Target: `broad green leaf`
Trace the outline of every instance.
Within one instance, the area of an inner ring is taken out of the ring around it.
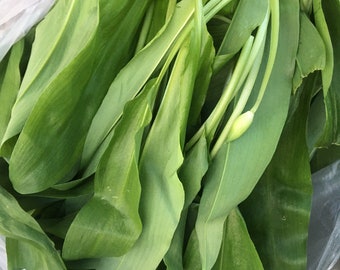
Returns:
[[[94,41],[82,51],[78,58],[80,62],[74,61],[64,69],[42,94],[29,117],[19,137],[12,154],[10,165],[10,175],[14,188],[21,193],[32,193],[44,190],[55,184],[64,182],[73,178],[78,169],[87,133],[93,118],[103,99],[111,82],[112,78],[131,57],[131,50],[130,46],[134,45],[136,33],[149,0],[139,1],[109,2],[100,0],[100,22]],[[118,104],[125,104],[125,100],[115,99]],[[134,20],[130,20],[132,16]]]
[[[293,92],[295,93],[296,89],[301,85],[302,81],[308,74],[313,72],[317,70],[322,70],[325,66],[326,57],[326,53],[325,46],[322,39],[320,35],[312,23],[308,18],[305,13],[300,13],[300,32],[299,45],[296,60],[296,69],[294,74],[293,83]]]
[[[254,245],[250,237],[244,220],[241,214],[237,208],[234,208],[228,216],[224,226],[225,226],[224,234],[220,251],[219,256],[212,270],[236,270],[241,269],[258,270],[262,270],[264,269],[261,262]]]
[[[165,56],[177,40],[186,35],[189,23],[191,21],[193,10],[192,4],[185,1],[179,5],[169,22],[162,29],[152,42],[151,42],[132,59],[119,73],[111,85],[100,107],[93,120],[87,136],[82,157],[82,167],[86,166],[98,147],[110,131],[119,118],[122,112],[125,103],[136,95],[147,81]],[[116,101],[115,106],[112,106],[112,101]]]
[[[223,65],[234,55],[241,49],[252,33],[263,21],[268,9],[268,1],[266,0],[256,1],[256,5],[253,0],[240,0],[238,4],[230,25],[226,33],[218,51],[215,62],[214,69],[218,70]]]
[[[273,155],[287,115],[292,84],[291,84],[294,68],[294,63],[298,45],[299,15],[299,4],[294,1],[280,1],[279,45],[273,69],[262,101],[255,115],[254,122],[246,133],[236,141],[223,145],[212,162],[204,179],[204,186],[196,226],[200,249],[202,264],[202,269],[210,269],[214,264],[217,258],[221,243],[224,222],[230,211],[248,196],[271,159]],[[249,105],[253,103],[257,96],[251,96]],[[257,81],[254,91],[260,87],[261,81]],[[264,55],[269,53],[267,47]],[[262,68],[259,77],[264,72]],[[270,117],[267,116],[270,111]]]
[[[8,238],[8,244],[7,248],[8,262],[9,269],[57,269],[66,269],[62,260],[52,241],[47,236],[32,217],[21,208],[13,196],[0,187],[0,233]]]
[[[212,68],[215,57],[215,50],[213,44],[213,40],[209,33],[206,29],[203,35],[202,40],[202,47],[200,61],[199,66],[200,66],[195,83],[194,92],[193,94],[195,98],[193,99],[191,104],[187,128],[187,137],[193,136],[197,128],[202,122],[201,115],[201,111],[206,99],[207,94],[211,80],[212,72]]]
[[[240,0],[238,4],[230,25],[223,40],[218,52],[218,55],[233,54],[237,53],[242,47],[254,30],[261,24],[265,17],[268,7],[268,1],[264,0],[256,1],[256,5],[252,0]]]
[[[326,93],[324,99],[326,110],[326,123],[324,129],[324,133],[318,142],[317,146],[323,146],[333,144],[340,145],[340,89],[340,80],[339,76],[340,72],[340,1],[324,1],[322,6],[326,20],[328,29],[330,36],[333,48],[334,58],[333,74],[332,79],[329,90]]]
[[[166,0],[164,1],[154,1],[152,5],[150,5],[149,15],[148,22],[147,20],[148,25],[146,30],[144,39],[146,44],[153,40],[161,30],[163,28],[167,21],[174,14],[169,14],[169,11],[174,10],[175,4],[176,6],[176,1],[172,0]]]
[[[12,115],[3,143],[17,134],[22,130],[23,126],[39,97],[64,69],[73,62],[80,62],[81,53],[92,39],[98,25],[98,1],[89,1],[85,2],[80,0],[59,0],[49,13],[41,23],[37,26],[36,31],[35,38],[29,62],[19,93],[18,97],[13,108]]]
[[[138,211],[141,189],[139,180],[138,163],[143,129],[151,119],[151,112],[148,104],[155,96],[155,88],[150,88],[153,92],[144,92],[134,100],[128,103],[125,107],[122,118],[116,127],[111,141],[101,159],[95,176],[94,193],[94,197],[80,210],[67,233],[63,247],[63,258],[68,259],[73,259],[120,256],[126,253],[134,244],[141,232],[142,226]]]
[[[333,74],[334,64],[333,47],[330,35],[323,10],[322,4],[322,0],[313,0],[313,8],[315,24],[318,31],[323,40],[325,46],[326,52],[326,57],[325,66],[322,71],[322,75],[323,91],[326,97],[332,80]],[[335,4],[338,1],[334,1]]]
[[[96,172],[97,168],[103,154],[106,150],[112,139],[117,123],[116,124],[113,128],[105,138],[96,151],[87,167],[82,171],[82,178],[60,185],[64,185],[69,184],[73,182],[77,182],[80,183],[85,180]],[[144,92],[148,92],[159,91],[159,84],[162,79],[161,75],[148,81],[145,85],[141,91]],[[59,184],[58,186],[54,186],[54,188],[59,188],[60,186]]]
[[[11,51],[6,58],[6,63],[5,61],[1,62],[0,81],[0,142],[1,142],[6,130],[9,121],[11,116],[11,111],[17,95],[20,85],[21,81],[20,66],[20,61],[23,53],[24,45],[24,41],[22,40],[13,46]]]
[[[199,247],[199,243],[196,232],[197,231],[193,230],[190,236],[187,248],[184,257],[184,269],[187,270],[201,270],[202,268],[201,260],[200,256]]]
[[[139,167],[142,191],[140,206],[140,211],[143,227],[142,233],[133,248],[121,258],[113,258],[106,263],[116,269],[155,269],[169,248],[176,228],[179,222],[181,213],[184,203],[184,192],[183,187],[178,177],[177,172],[183,161],[182,150],[184,142],[184,135],[194,83],[196,77],[200,46],[194,41],[186,40],[180,50],[173,68],[165,93],[153,124],[146,140]]]
[[[291,101],[290,111],[287,120],[274,156],[258,184],[241,209],[247,224],[251,236],[262,260],[265,269],[306,269],[308,228],[311,202],[312,188],[308,149],[306,141],[306,126],[307,118],[311,96],[313,89],[312,85],[314,81],[307,78]]]
[[[183,269],[183,248],[188,208],[200,189],[201,185],[200,181],[207,170],[208,166],[208,147],[206,141],[205,136],[202,136],[195,146],[189,152],[185,154],[185,159],[178,173],[180,181],[183,185],[185,196],[185,200],[179,223],[175,232],[168,251],[164,258],[164,262],[169,270],[176,270]],[[196,1],[195,18],[195,22],[191,38],[197,41],[191,43],[189,49],[192,53],[188,55],[188,61],[190,61],[189,55],[192,57],[191,61],[198,64],[196,78],[189,78],[187,80],[194,79],[193,98],[191,101],[190,110],[185,114],[188,114],[188,118],[186,130],[186,137],[191,136],[187,133],[190,132],[188,126],[192,125],[196,122],[205,99],[206,93],[211,75],[211,67],[212,67],[214,51],[212,47],[212,41],[204,23],[204,18],[202,12],[202,7],[198,1]],[[199,61],[196,60],[199,54]],[[187,65],[192,68],[196,67]]]
[[[307,130],[307,143],[310,155],[311,156],[317,147],[317,143],[320,138],[324,132],[324,130],[326,119],[326,110],[325,106],[323,93],[322,89],[322,85],[321,70],[311,74],[304,80],[314,80],[313,84],[310,83],[311,87],[314,89],[315,93],[312,100],[311,99],[310,109],[308,117]]]

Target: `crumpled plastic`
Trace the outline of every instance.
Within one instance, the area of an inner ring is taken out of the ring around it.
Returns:
[[[312,175],[313,189],[312,207],[310,219],[307,252],[307,270],[340,270],[340,159],[332,164],[320,170]]]
[[[15,43],[27,34],[28,31],[44,17],[54,4],[55,0],[0,0],[0,62],[10,49],[14,43]]]
[[[5,243],[5,237],[1,236],[0,237],[0,270],[6,270],[7,268],[7,257]]]

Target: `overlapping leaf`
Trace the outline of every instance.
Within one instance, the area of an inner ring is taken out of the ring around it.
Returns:
[[[291,102],[290,111],[287,121],[274,156],[256,188],[242,208],[251,235],[258,250],[265,269],[285,268],[288,269],[299,269],[306,268],[306,258],[307,260],[306,248],[312,188],[311,183],[311,175],[309,163],[309,155],[306,140],[306,124],[310,101],[313,90],[314,76],[309,76],[298,90],[297,94]],[[298,159],[292,158],[296,156],[300,157]]]
[[[22,129],[25,122],[41,94],[65,68],[73,62],[80,62],[81,53],[92,39],[98,25],[99,18],[98,1],[91,1],[84,3],[83,1],[75,0],[70,1],[62,0],[57,2],[54,8],[38,26],[36,30],[35,38],[29,63],[25,73],[18,97],[14,106],[11,119],[7,129],[3,143],[7,140],[18,134]]]
[[[190,102],[193,89],[199,54],[197,43],[185,41],[178,55],[169,80],[165,94],[154,122],[147,137],[140,163],[140,172],[142,191],[140,207],[140,212],[143,225],[143,230],[141,235],[132,249],[124,257],[112,259],[107,262],[117,269],[132,269],[136,268],[149,269],[155,269],[164,256],[170,245],[174,233],[179,221],[184,202],[184,191],[181,183],[177,175],[177,171],[183,162],[182,149],[184,141],[184,135],[185,127],[189,111]]]
[[[300,15],[300,29],[299,48],[298,46],[296,69],[294,74],[293,83],[293,91],[295,92],[297,88],[301,85],[302,79],[306,77],[311,73],[317,70],[321,70],[325,67],[326,57],[326,53],[325,46],[322,39],[319,34],[315,27],[312,23],[308,18],[306,14],[302,13]]]
[[[299,5],[290,0],[284,3],[280,2],[280,20],[279,45],[276,59],[267,89],[253,123],[249,130],[240,138],[232,143],[224,144],[211,164],[204,180],[205,182],[196,225],[196,229],[198,236],[203,269],[210,269],[216,261],[223,233],[223,225],[227,216],[232,209],[249,195],[272,157],[285,121],[287,113],[291,88],[292,69],[298,44],[298,23]],[[267,112],[271,112],[269,117]]]
[[[340,25],[339,19],[340,13],[340,5],[339,1],[329,2],[322,1],[322,6],[325,15],[327,26],[329,31],[333,49],[334,57],[334,69],[331,83],[328,91],[324,98],[325,99],[326,115],[326,123],[324,129],[324,133],[318,142],[318,146],[333,144],[340,145],[340,109],[339,111],[340,103],[340,81],[339,77],[340,69]]]
[[[226,221],[225,226],[224,234],[221,249],[218,258],[212,270],[229,270],[248,269],[259,270],[264,269],[261,262],[254,245],[250,237],[244,220],[241,214],[237,208],[231,211]]]
[[[51,269],[66,269],[62,260],[53,243],[43,231],[33,217],[32,217],[21,208],[13,196],[1,187],[0,190],[0,233],[15,240],[8,240],[8,245],[7,249],[9,261],[8,263],[9,269],[44,267]]]
[[[122,118],[114,131],[114,135],[99,164],[95,179],[94,196],[80,211],[71,225],[66,236],[63,248],[63,258],[68,259],[120,256],[127,252],[134,244],[141,232],[142,226],[138,211],[141,188],[140,187],[138,165],[143,127],[148,123],[151,117],[150,107],[148,103],[152,101],[152,96],[155,96],[155,88],[148,88],[140,96],[126,105]]]
[[[169,50],[179,38],[183,40],[188,30],[188,26],[194,10],[192,5],[187,4],[186,0],[176,11],[168,22],[151,42],[131,60],[120,72],[111,85],[100,107],[94,118],[88,133],[85,144],[82,159],[82,166],[86,166],[93,155],[98,147],[107,135],[120,116],[125,103],[136,95],[147,81]],[[120,101],[114,106],[112,106],[112,100]],[[147,61],[148,65],[143,66]]]
[[[10,176],[16,190],[22,193],[29,193],[38,192],[48,188],[55,184],[69,180],[77,173],[87,133],[93,118],[114,76],[124,64],[128,61],[131,54],[130,46],[134,44],[134,37],[148,1],[127,1],[123,4],[116,2],[109,2],[102,0],[100,4],[101,20],[95,38],[79,56],[79,62],[74,61],[50,84],[40,97],[24,127],[19,137],[12,154],[10,166]],[[125,104],[124,100],[113,99],[119,104]],[[134,17],[133,23],[129,20],[130,16]],[[110,33],[114,30],[114,35]]]
[[[11,110],[16,98],[20,86],[21,80],[20,67],[20,63],[23,52],[24,46],[24,41],[22,40],[15,45],[5,61],[1,62],[0,81],[0,140],[1,142],[6,130],[11,114]]]

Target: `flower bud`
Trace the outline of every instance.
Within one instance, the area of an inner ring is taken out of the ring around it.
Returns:
[[[243,135],[245,131],[249,128],[253,121],[254,115],[255,114],[251,111],[248,111],[242,114],[237,117],[232,125],[226,140],[228,142],[232,141],[238,138],[242,135]]]

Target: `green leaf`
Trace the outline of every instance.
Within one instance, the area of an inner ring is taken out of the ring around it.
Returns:
[[[81,54],[92,40],[98,24],[98,1],[94,1],[84,2],[80,0],[73,0],[69,1],[63,0],[59,0],[49,13],[41,23],[37,26],[35,38],[28,66],[20,89],[19,94],[13,109],[12,115],[3,143],[19,133],[22,129],[28,117],[39,97],[46,89],[68,65],[74,62],[80,62]],[[58,20],[58,24],[54,23]]]
[[[199,66],[200,66],[195,83],[194,92],[193,94],[194,98],[191,103],[189,116],[187,130],[187,137],[193,136],[198,126],[201,125],[201,110],[204,105],[211,80],[212,72],[212,68],[215,57],[215,49],[213,45],[213,40],[208,31],[204,30],[202,38],[202,47],[200,61]]]
[[[204,179],[204,186],[196,225],[196,229],[200,245],[200,250],[203,269],[210,269],[214,264],[217,258],[223,233],[223,224],[230,211],[249,195],[274,154],[275,149],[287,115],[295,59],[298,43],[299,5],[294,1],[280,1],[279,45],[273,69],[262,101],[255,115],[254,122],[246,133],[236,141],[223,145],[212,162]],[[261,81],[257,81],[254,91],[260,87]],[[257,96],[251,96],[250,105],[254,102]],[[262,67],[259,77],[261,78],[264,71]],[[268,47],[264,54],[268,56]],[[267,116],[270,111],[270,117]]]
[[[240,269],[259,270],[264,269],[261,262],[254,245],[249,235],[246,224],[241,214],[237,208],[234,208],[229,214],[225,224],[224,236],[223,237],[222,244],[219,256],[212,270],[236,270]]]
[[[24,46],[24,42],[25,41],[21,40],[13,46],[11,51],[6,58],[7,61],[3,60],[1,63],[0,78],[0,143],[2,140],[4,135],[11,116],[11,111],[17,95],[20,85],[21,81],[20,66],[20,62],[23,52]]]
[[[7,252],[9,269],[16,269],[20,268],[33,269],[66,269],[62,260],[53,243],[46,235],[33,218],[21,208],[13,196],[11,195],[0,186],[0,233],[8,238]]]
[[[184,269],[187,270],[201,270],[202,268],[199,250],[199,243],[197,235],[195,230],[193,230],[191,235],[190,236],[187,248],[184,257]]]
[[[184,203],[184,192],[183,187],[178,177],[177,172],[183,161],[182,150],[184,142],[185,130],[194,83],[197,72],[200,46],[195,42],[188,44],[187,40],[182,46],[175,63],[161,104],[147,138],[139,166],[142,190],[140,206],[140,213],[143,225],[143,231],[133,248],[121,258],[111,258],[106,264],[117,269],[155,269],[169,248],[176,228],[179,222],[181,213]]]
[[[217,53],[214,65],[214,71],[218,70],[227,62],[237,53],[238,53],[248,39],[252,33],[263,21],[267,12],[268,6],[268,1],[266,0],[256,1],[256,5],[253,0],[241,0],[238,4],[229,27],[228,28],[223,40]]]
[[[13,151],[10,163],[10,175],[14,188],[21,193],[32,193],[44,190],[55,184],[65,182],[73,178],[78,169],[87,133],[93,118],[102,101],[111,82],[112,78],[129,59],[131,54],[130,46],[134,44],[136,32],[148,1],[125,1],[124,5],[118,2],[107,3],[103,0],[100,3],[101,20],[94,40],[79,56],[79,62],[74,61],[53,81],[40,97],[25,125],[20,135]],[[118,99],[118,103],[125,104],[124,100]],[[115,29],[113,34],[107,29]],[[129,17],[135,18],[132,22]]]
[[[324,132],[322,136],[319,140],[317,144],[319,146],[328,146],[333,143],[339,145],[340,143],[340,90],[340,80],[339,76],[340,72],[340,1],[324,1],[322,6],[326,20],[328,29],[330,36],[333,48],[334,58],[334,67],[332,79],[330,87],[326,93],[325,91],[324,99],[326,110],[326,123],[324,128]]]
[[[186,35],[194,10],[191,4],[189,4],[185,1],[178,7],[169,21],[162,29],[157,36],[126,65],[119,73],[111,85],[100,107],[93,120],[87,136],[82,157],[82,167],[87,165],[97,149],[119,118],[122,112],[125,103],[130,100],[139,92],[165,56],[178,40],[181,41]],[[114,106],[112,106],[112,101],[116,101]]]
[[[164,258],[164,262],[168,270],[175,269],[173,270],[183,269],[183,246],[188,212],[188,208],[201,188],[201,180],[208,168],[208,148],[205,136],[202,136],[195,146],[186,153],[184,161],[178,172],[180,181],[182,182],[185,194],[185,200],[179,223],[175,232],[168,251]],[[192,34],[192,39],[189,50],[192,52],[188,56],[188,60],[191,55],[193,63],[197,62],[197,73],[194,82],[191,102],[190,109],[186,114],[188,114],[188,118],[186,130],[186,138],[190,132],[188,127],[196,122],[204,102],[212,71],[212,67],[214,51],[212,47],[212,41],[204,23],[204,18],[202,12],[203,9],[198,0],[196,1],[195,18],[195,23]],[[190,68],[195,69],[195,67],[188,65]],[[199,54],[199,61],[196,60]],[[193,79],[189,77],[188,80]]]
[[[256,1],[256,5],[253,0],[241,0],[238,4],[232,20],[230,25],[223,40],[218,52],[218,55],[235,54],[242,48],[244,44],[252,33],[263,21],[265,17],[268,7],[268,1],[264,0]]]
[[[80,183],[96,172],[99,163],[103,154],[106,150],[114,134],[114,131],[117,125],[117,123],[105,138],[96,151],[87,167],[85,169],[81,171],[82,175],[81,179],[74,180],[70,182],[64,184],[58,185],[59,188],[62,185],[70,184],[76,181]],[[141,92],[158,91],[159,91],[159,85],[162,79],[163,79],[163,75],[161,73],[159,76],[148,81],[145,85],[141,91]],[[55,188],[58,186],[53,186]],[[165,69],[168,67],[164,67]]]
[[[314,90],[312,86],[314,82],[313,76],[307,78],[291,101],[290,110],[286,123],[274,156],[261,179],[250,196],[244,204],[241,209],[248,226],[249,231],[261,258],[265,269],[306,269],[308,228],[311,202],[312,188],[308,149],[306,141],[306,126],[311,96]]]
[[[322,70],[322,74],[323,92],[326,97],[332,80],[334,64],[333,47],[330,35],[323,11],[322,4],[322,0],[313,0],[313,8],[315,23],[316,27],[319,32],[319,33],[323,40],[325,46],[326,52],[326,60],[324,69]],[[336,2],[338,1],[333,1]]]
[[[321,70],[325,67],[326,57],[326,53],[325,46],[322,39],[320,35],[312,23],[308,18],[305,13],[300,13],[300,32],[299,45],[296,60],[297,61],[293,81],[293,92],[295,93],[296,89],[301,85],[302,81],[308,74],[313,72],[316,70]]]
[[[122,118],[116,127],[113,136],[109,145],[101,159],[95,176],[94,197],[80,210],[67,233],[63,247],[63,258],[68,260],[73,259],[120,256],[126,253],[134,244],[141,232],[142,226],[138,211],[141,189],[139,181],[138,163],[143,129],[151,119],[151,113],[148,103],[152,102],[150,95],[155,97],[155,88],[148,88],[154,92],[145,91],[134,100],[128,103],[125,107]]]

